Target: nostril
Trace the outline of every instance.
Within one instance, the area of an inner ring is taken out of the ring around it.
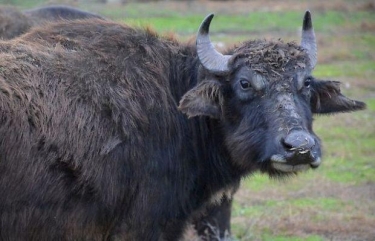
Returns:
[[[281,140],[282,144],[286,150],[291,151],[298,150],[300,153],[310,151],[311,149],[315,144],[313,137],[309,134],[303,131],[294,131],[289,134],[283,139]]]
[[[286,150],[292,150],[294,148],[292,144],[285,141],[285,138],[283,138],[282,137],[281,142],[283,146]]]

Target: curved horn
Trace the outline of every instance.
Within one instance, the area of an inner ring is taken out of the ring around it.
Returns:
[[[310,11],[306,11],[305,16],[304,14],[302,33],[301,46],[305,49],[307,50],[309,58],[310,58],[311,67],[314,68],[317,62],[317,47],[315,35],[314,30],[312,24],[311,15]]]
[[[209,27],[214,14],[210,14],[205,18],[200,26],[198,33],[196,42],[197,50],[198,57],[201,63],[206,69],[215,74],[222,75],[229,72],[228,61],[231,56],[229,55],[224,55],[215,50],[215,49],[209,38]]]

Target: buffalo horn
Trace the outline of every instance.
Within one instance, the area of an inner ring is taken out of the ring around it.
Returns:
[[[228,61],[231,56],[229,55],[224,55],[218,52],[213,45],[210,40],[209,35],[209,27],[214,14],[209,14],[203,21],[199,29],[196,42],[198,58],[203,66],[212,73],[216,74],[221,75],[225,74],[229,72]]]
[[[311,65],[312,68],[314,68],[317,62],[317,47],[315,35],[314,30],[312,24],[311,15],[310,11],[306,11],[305,16],[304,14],[302,33],[301,46],[305,49],[307,50]]]

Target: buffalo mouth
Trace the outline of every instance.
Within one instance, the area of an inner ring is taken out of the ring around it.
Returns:
[[[294,154],[295,155],[286,155],[276,154],[272,156],[271,156],[270,160],[272,168],[276,170],[281,172],[288,173],[304,171],[308,170],[310,168],[317,168],[321,163],[321,158],[319,157],[314,158],[309,152],[305,152],[303,153],[298,153],[298,155]]]

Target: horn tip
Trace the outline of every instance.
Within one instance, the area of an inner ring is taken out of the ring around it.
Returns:
[[[309,10],[308,9],[305,13],[303,21],[303,30],[309,30],[313,27],[312,26],[311,14]]]
[[[209,27],[212,20],[214,16],[214,14],[212,13],[208,15],[207,15],[203,21],[199,30],[200,34],[207,34],[209,31]]]

